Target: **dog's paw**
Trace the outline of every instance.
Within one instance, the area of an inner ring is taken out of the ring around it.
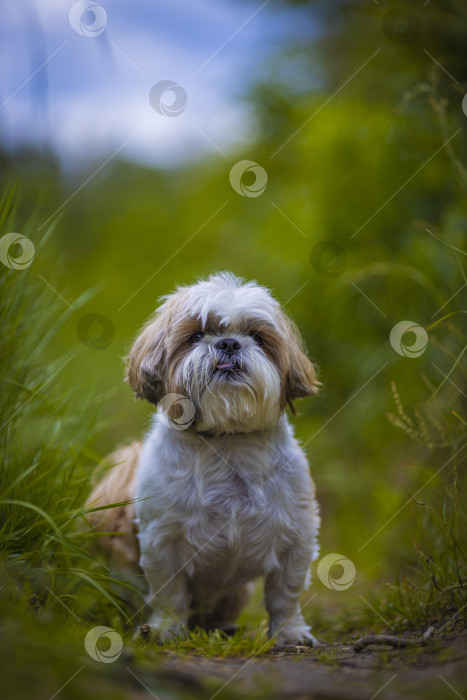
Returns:
[[[320,647],[322,645],[319,641],[315,636],[310,633],[308,637],[302,642],[303,646],[308,646],[314,648]]]
[[[277,645],[278,647],[294,645],[292,646],[306,646],[314,648],[319,647],[320,643],[315,636],[308,632],[307,636],[303,635],[300,636],[288,634],[281,634],[277,636]]]
[[[187,626],[175,620],[171,617],[154,613],[150,618],[148,623],[144,623],[137,627],[133,636],[134,641],[139,640],[146,642],[151,641],[161,644],[172,641],[176,638],[188,638]]]
[[[172,641],[178,637],[186,638],[188,637],[186,626],[180,622],[176,621],[172,618],[156,614],[155,614],[149,619],[149,624],[153,637],[161,644]]]
[[[311,628],[303,622],[304,623],[292,623],[281,627],[276,636],[278,646],[284,646],[289,645],[317,647],[321,645],[311,632]]]

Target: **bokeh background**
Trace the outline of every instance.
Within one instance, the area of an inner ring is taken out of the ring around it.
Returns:
[[[12,464],[12,445],[22,444],[24,465],[51,446],[48,418],[61,438],[57,449],[80,455],[79,490],[71,477],[64,487],[85,498],[90,469],[115,446],[144,434],[152,408],[134,400],[123,380],[123,358],[139,327],[153,311],[160,296],[213,271],[228,270],[268,286],[299,326],[324,387],[319,396],[301,403],[295,430],[307,449],[322,508],[322,554],[339,553],[356,564],[356,584],[344,592],[319,590],[329,605],[355,609],[364,590],[380,595],[386,582],[398,592],[390,606],[399,619],[416,621],[428,604],[440,605],[448,617],[464,606],[461,533],[466,529],[462,506],[465,417],[466,187],[466,88],[465,9],[461,0],[442,2],[248,2],[109,2],[78,7],[56,0],[2,4],[1,53],[9,68],[2,77],[0,106],[2,183],[5,193],[2,235],[13,230],[32,239],[37,251],[33,262],[22,270],[3,268],[7,297],[6,326],[14,336],[4,355],[11,406],[3,433],[6,464]],[[5,548],[8,554],[26,551],[22,532],[42,518],[22,510]],[[48,509],[58,476],[55,470],[41,496],[22,480],[19,498]],[[244,160],[258,165],[266,186],[255,190],[255,172],[245,171],[237,193],[228,178],[233,165]],[[25,427],[23,404],[37,390],[43,403]],[[418,334],[408,331],[390,343],[391,330],[401,321],[412,321]],[[149,100],[152,88],[167,80],[179,87]],[[88,430],[83,453],[80,426]]]

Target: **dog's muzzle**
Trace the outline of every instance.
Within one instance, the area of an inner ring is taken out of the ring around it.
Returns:
[[[220,338],[214,345],[215,349],[219,351],[217,364],[216,365],[216,370],[227,372],[239,369],[239,352],[241,349],[241,345],[235,338]]]

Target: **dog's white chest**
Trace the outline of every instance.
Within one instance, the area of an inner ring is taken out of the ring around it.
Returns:
[[[189,516],[196,533],[205,533],[207,546],[203,547],[196,536],[193,541],[194,549],[193,553],[195,570],[202,576],[206,573],[224,583],[231,578],[237,578],[241,570],[246,581],[262,574],[278,566],[279,554],[286,545],[288,535],[292,534],[292,524],[278,498],[278,485],[270,479],[245,479],[236,472],[228,474],[219,470],[220,474],[211,481],[204,481],[198,492],[198,503]]]
[[[301,503],[310,483],[307,466],[301,452],[294,453],[294,445],[287,443],[292,439],[285,425],[276,443],[269,438],[261,441],[253,436],[206,441],[169,431],[152,433],[140,462],[137,497],[144,500],[137,504],[141,544],[155,553],[167,550],[175,568],[184,560],[187,576],[207,580],[214,586],[228,586],[235,581],[249,580],[279,568],[281,557],[287,549],[293,549],[297,539],[297,519]],[[284,454],[284,444],[290,457],[291,465]],[[297,463],[296,453],[303,462]],[[296,476],[301,473],[301,482]]]

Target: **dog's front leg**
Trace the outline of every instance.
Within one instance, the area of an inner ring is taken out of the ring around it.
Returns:
[[[311,633],[311,627],[306,624],[300,609],[299,598],[301,593],[306,587],[311,558],[309,551],[301,553],[288,552],[281,562],[281,568],[271,572],[265,577],[264,592],[265,603],[269,616],[269,635],[277,637],[278,644],[292,643],[293,644],[310,643],[316,647],[319,643]]]
[[[185,634],[189,611],[189,596],[187,590],[187,583],[185,573],[167,565],[167,560],[154,560],[154,555],[152,551],[150,561],[143,555],[140,562],[149,585],[149,592],[145,600],[151,611],[149,625],[162,642],[171,640],[175,635]]]

